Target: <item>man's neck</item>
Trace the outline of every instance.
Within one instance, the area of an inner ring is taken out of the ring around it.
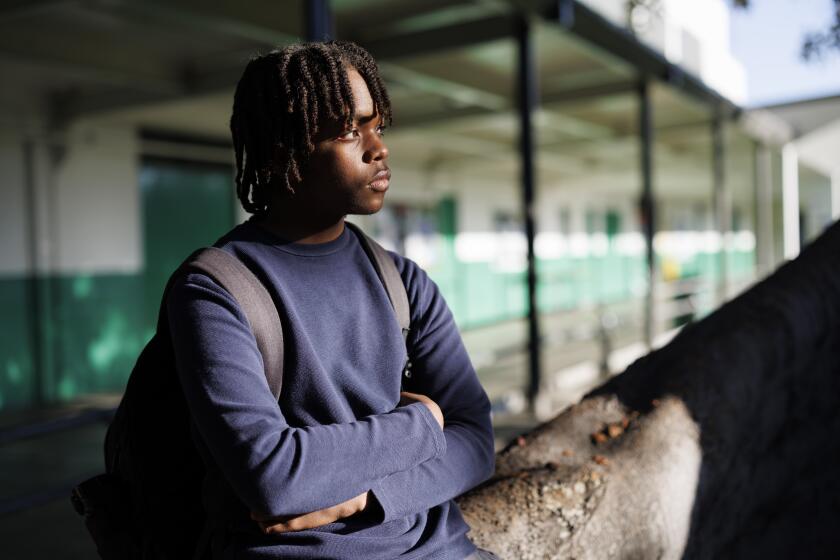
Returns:
[[[276,211],[270,211],[266,214],[256,219],[257,225],[284,239],[294,243],[311,244],[326,243],[337,239],[342,233],[344,229],[344,216],[333,218],[322,216],[315,217],[299,213]]]

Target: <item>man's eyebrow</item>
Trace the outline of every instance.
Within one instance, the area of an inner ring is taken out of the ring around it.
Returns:
[[[372,120],[378,116],[378,113],[375,112],[367,115],[362,115],[356,114],[355,119],[356,123],[360,124],[364,124]]]

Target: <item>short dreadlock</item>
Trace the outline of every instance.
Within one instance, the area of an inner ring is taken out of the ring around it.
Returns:
[[[376,110],[386,123],[391,124],[390,100],[373,57],[362,47],[346,40],[295,44],[254,57],[247,65],[236,87],[230,124],[236,160],[236,194],[247,213],[260,214],[268,211],[270,190],[278,188],[293,192],[293,181],[302,181],[303,164],[314,149],[313,138],[325,121],[331,120],[350,125],[355,117],[355,108],[346,69],[351,67],[358,71],[369,89]]]

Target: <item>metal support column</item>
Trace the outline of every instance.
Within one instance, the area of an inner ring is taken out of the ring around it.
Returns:
[[[49,219],[49,213],[54,205],[45,192],[43,180],[39,181],[37,155],[37,147],[34,141],[27,139],[22,146],[24,189],[27,227],[26,232],[28,261],[27,300],[30,323],[30,338],[32,362],[33,388],[33,405],[42,406],[54,400],[55,382],[55,373],[53,319],[53,282],[51,281],[52,265],[51,252],[55,249],[44,240],[51,238],[49,226],[54,220]]]
[[[720,247],[718,257],[719,275],[717,285],[717,301],[719,305],[724,303],[728,298],[729,291],[728,280],[728,256],[729,248],[728,239],[731,226],[729,198],[725,182],[725,164],[724,125],[721,113],[716,109],[713,116],[711,125],[713,178],[713,204],[716,228],[720,239]]]
[[[648,292],[645,300],[644,317],[644,340],[648,348],[652,348],[655,335],[656,299],[656,280],[655,257],[653,241],[655,230],[655,207],[653,195],[652,174],[653,131],[650,99],[647,80],[643,78],[638,83],[637,89],[639,108],[640,169],[641,173],[642,190],[639,201],[641,224],[645,241],[648,284]]]
[[[760,143],[755,143],[755,186],[756,208],[756,249],[758,277],[763,277],[769,274],[774,268],[774,263],[773,192],[772,169],[771,153],[769,147]]]
[[[527,394],[530,412],[535,412],[535,405],[541,382],[541,372],[539,318],[537,303],[537,279],[534,246],[535,231],[534,208],[535,175],[534,150],[533,113],[537,104],[537,85],[530,22],[523,16],[517,23],[516,31],[518,51],[517,86],[520,123],[520,142],[522,202],[527,248],[528,345],[529,357],[529,380]]]
[[[28,261],[27,288],[28,311],[30,319],[30,337],[32,364],[33,386],[33,400],[32,404],[40,406],[45,404],[45,354],[43,350],[44,312],[42,285],[39,281],[38,266],[38,233],[37,220],[34,148],[31,141],[26,141],[22,147],[22,152],[24,175],[24,188],[27,222],[26,236]]]
[[[793,259],[798,255],[800,248],[799,190],[798,161],[798,156],[795,146],[791,143],[787,143],[782,150],[782,179],[783,255],[785,259]]]
[[[327,41],[333,39],[335,34],[334,29],[332,13],[329,0],[307,0],[304,2],[305,8],[305,17],[306,39],[309,41]]]

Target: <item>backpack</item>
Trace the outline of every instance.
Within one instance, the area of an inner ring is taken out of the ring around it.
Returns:
[[[221,249],[207,246],[192,253],[169,278],[161,302],[156,332],[140,354],[128,380],[125,392],[107,431],[104,444],[106,472],[80,483],[71,491],[71,504],[84,521],[102,560],[169,560],[205,557],[210,533],[218,528],[202,504],[205,497],[222,483],[228,496],[233,496],[217,469],[199,450],[203,445],[193,423],[177,375],[166,310],[167,296],[176,279],[189,272],[198,271],[211,277],[236,299],[248,320],[264,362],[266,376],[273,395],[279,399],[283,370],[283,337],[279,315],[266,289],[241,261]],[[405,287],[392,259],[385,249],[352,224],[345,222],[357,235],[385,288],[405,338],[409,330],[409,305]],[[409,379],[411,363],[407,360],[402,374]]]

